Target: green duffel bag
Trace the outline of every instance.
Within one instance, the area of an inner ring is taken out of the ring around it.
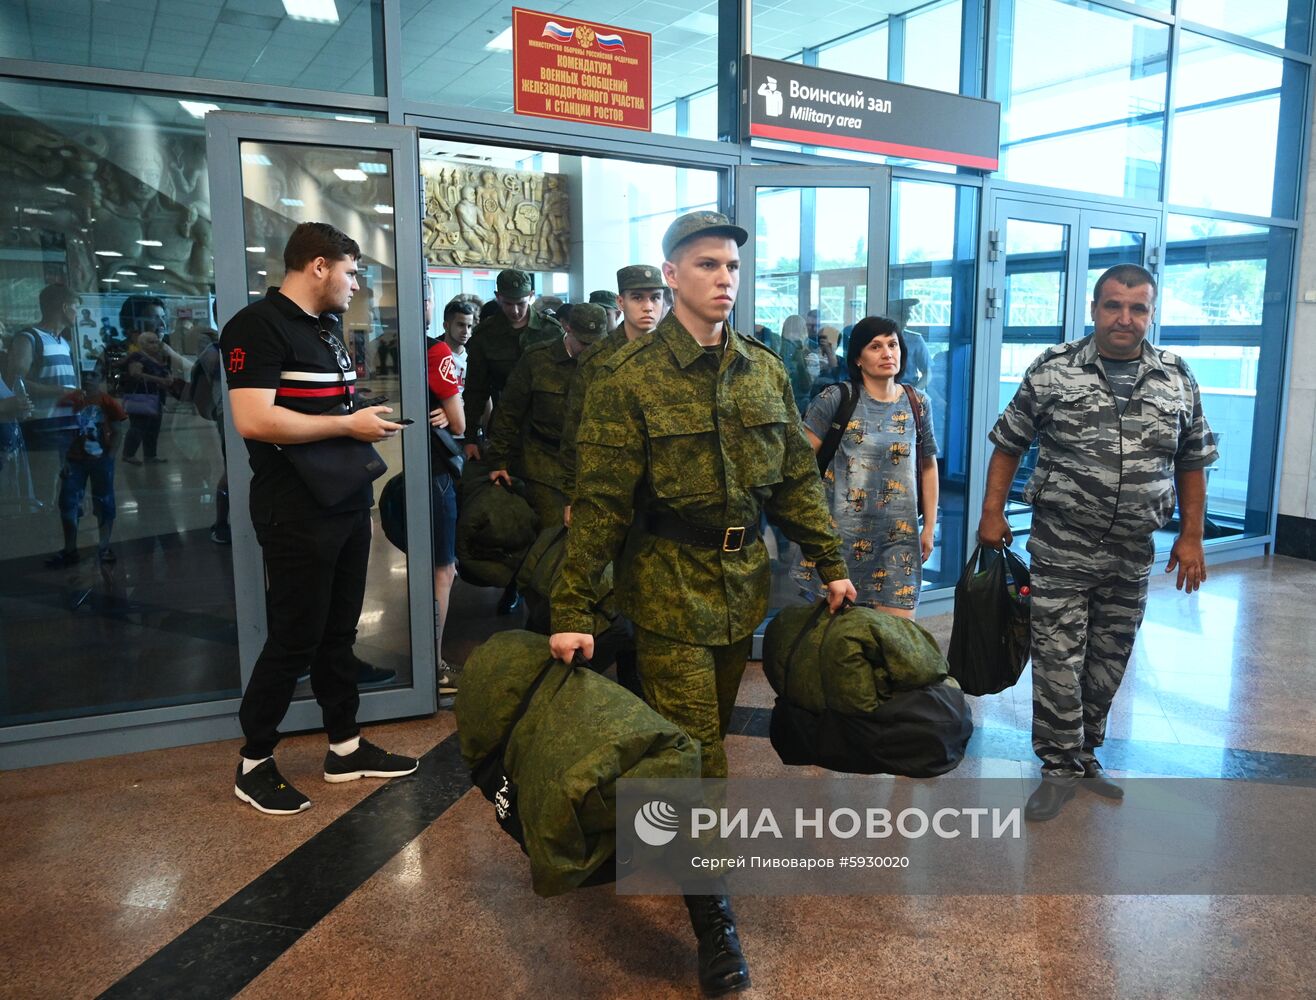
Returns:
[[[777,696],[770,724],[770,741],[785,764],[816,765],[839,771],[929,777],[951,771],[963,757],[972,732],[971,714],[933,637],[915,622],[871,609],[851,606],[828,616],[825,601],[815,606],[784,608],[767,628],[764,639],[764,671]]]
[[[764,638],[764,671],[774,691],[811,712],[821,712],[824,707],[848,713],[871,713],[897,692],[918,689],[941,681],[947,676],[948,666],[933,636],[913,621],[862,606],[851,606],[832,616],[815,605],[784,607],[767,627]],[[789,664],[788,690],[782,688]]]
[[[567,528],[564,524],[543,529],[525,557],[516,575],[517,586],[525,601],[527,610],[526,628],[531,631],[551,634],[551,594],[566,554]],[[593,634],[597,636],[613,627],[619,616],[613,589],[613,570],[610,562],[600,575],[595,591],[597,598],[594,608],[594,623]]]
[[[568,665],[551,659],[546,636],[518,630],[498,633],[475,650],[467,660],[455,705],[462,755],[476,785],[495,806],[496,819],[529,856],[533,891],[547,897],[611,879],[615,851],[616,783],[619,778],[699,778],[700,770],[699,744],[616,683],[581,665]]]
[[[477,472],[471,475],[464,475],[464,485],[456,527],[455,544],[458,572],[463,580],[477,586],[505,588],[512,582],[518,569],[538,534],[538,520],[533,510],[519,491],[520,483],[514,480],[511,488],[496,484]],[[477,463],[470,463],[467,468],[472,469]]]

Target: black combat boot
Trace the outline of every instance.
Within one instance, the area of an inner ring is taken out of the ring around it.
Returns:
[[[698,975],[701,988],[706,996],[719,996],[748,988],[751,984],[748,966],[742,952],[729,897],[708,895],[686,895],[684,898],[698,942]]]

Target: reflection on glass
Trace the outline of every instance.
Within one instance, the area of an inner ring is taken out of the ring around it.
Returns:
[[[1289,216],[1295,211],[1298,149],[1307,76],[1304,68],[1286,60],[1190,32],[1183,32],[1177,72],[1175,126],[1168,200],[1176,204],[1265,216]],[[1221,155],[1220,136],[1228,136],[1230,149],[1246,150],[1246,155]]]
[[[391,153],[381,151],[245,141],[241,144],[244,244],[246,248],[248,296],[252,301],[280,283],[283,274],[282,251],[292,230],[303,221],[329,222],[356,240],[362,249],[358,278],[360,287],[342,321],[342,339],[356,368],[359,397],[387,395],[396,417],[411,417],[423,423],[424,414],[409,414],[402,411],[398,362],[409,355],[388,348],[399,343],[396,260],[392,219],[394,214]],[[391,686],[411,686],[411,668],[406,555],[389,544],[381,529],[374,533],[364,606],[358,626],[356,656],[377,668],[397,672]],[[393,475],[403,472],[400,436],[376,445]],[[309,682],[303,682],[303,696],[309,696]]]
[[[1288,270],[1292,236],[1285,230],[1171,214],[1168,224],[1167,255],[1158,307],[1159,343],[1186,358],[1200,387],[1203,410],[1216,435],[1220,458],[1208,471],[1208,531],[1216,535],[1258,530],[1264,523],[1266,481],[1272,472],[1269,461],[1254,463],[1254,426],[1258,420],[1274,423],[1279,394],[1259,395],[1258,390],[1269,368],[1273,370],[1282,341],[1284,295],[1268,290],[1274,268]]]
[[[1281,48],[1309,51],[1311,10],[1311,4],[1305,0],[1179,0],[1178,12],[1184,19],[1202,23]]]
[[[219,369],[213,325],[210,220],[203,125],[171,98],[145,96],[113,103],[102,92],[0,83],[0,168],[12,214],[0,240],[0,339],[7,351],[0,372],[0,727],[224,699],[238,695],[239,678],[225,466],[219,429]]]
[[[160,3],[152,2],[102,7],[87,3],[53,4],[46,0],[5,0],[0,38],[0,56],[140,72],[147,72],[355,94],[383,94],[383,35],[380,17],[384,0],[339,0],[321,5],[324,18],[312,21],[288,15],[289,4]]]
[[[996,412],[1002,412],[1019,388],[1026,370],[1046,346],[1062,342],[1066,336],[1068,280],[1068,250],[1071,233],[1068,225],[1008,218],[1005,228],[1005,270],[1004,303],[1005,317],[1000,358],[1000,371]],[[1023,501],[1023,489],[1037,464],[1038,446],[1035,441],[1022,458],[1006,504],[1007,518],[1016,536],[1022,538],[1031,522],[1031,506]]]
[[[1162,24],[1094,4],[1056,0],[1016,0],[1012,18],[1003,19],[997,44],[1017,58],[1000,60],[996,93],[1003,94],[1001,172],[1008,180],[1153,201],[1159,194],[1165,107],[1169,28]]]
[[[895,180],[892,195],[892,242],[890,256],[889,314],[902,324],[909,349],[905,379],[927,394],[939,450],[940,498],[934,551],[923,568],[924,589],[952,586],[965,559],[965,519],[970,447],[970,407],[976,251],[977,190],[952,185]],[[927,353],[927,370],[911,371],[910,363],[922,347]]]

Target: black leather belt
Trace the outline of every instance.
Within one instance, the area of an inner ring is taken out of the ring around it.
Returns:
[[[673,541],[728,553],[735,553],[758,540],[760,532],[759,519],[748,525],[718,528],[693,525],[670,513],[650,513],[646,520],[646,530],[651,534]]]

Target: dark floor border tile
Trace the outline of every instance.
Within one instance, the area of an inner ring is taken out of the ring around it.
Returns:
[[[1239,780],[1280,782],[1316,787],[1316,756],[1230,748],[1219,748],[1118,739],[1111,738],[1097,754],[1107,768],[1159,776],[1219,778]],[[1029,733],[1013,729],[976,728],[965,753],[971,757],[1036,762]],[[733,713],[729,733],[754,737],[768,737],[771,709],[737,706]]]
[[[1316,519],[1281,514],[1277,516],[1275,546],[1275,554],[1316,561]]]
[[[454,733],[424,755],[416,774],[384,784],[102,993],[103,998],[192,998],[196,1000],[218,1000],[236,995],[326,915],[332,911],[471,788],[470,776],[460,757],[458,738]],[[271,816],[270,822],[287,821]]]

